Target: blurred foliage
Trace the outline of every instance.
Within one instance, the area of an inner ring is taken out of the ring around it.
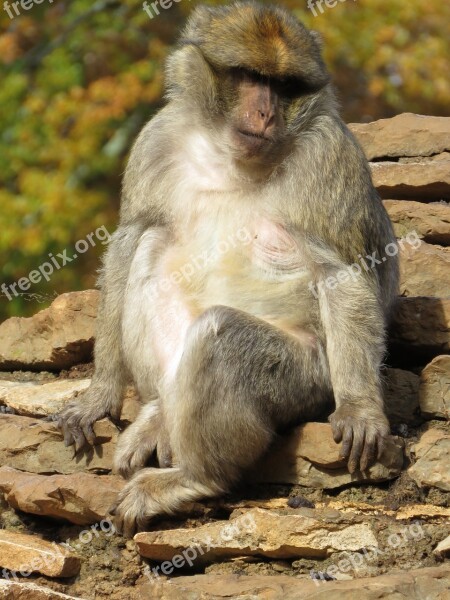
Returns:
[[[145,122],[161,105],[164,60],[195,0],[180,0],[152,19],[144,12],[141,1],[133,0],[43,0],[26,10],[16,2],[20,14],[11,19],[3,7],[0,16],[0,246],[1,284],[10,285],[67,247],[70,257],[75,242],[103,225],[112,233],[116,223],[120,192],[120,180],[133,139]],[[329,9],[322,3],[323,13],[317,8],[315,17],[304,1],[284,0],[282,4],[295,11],[305,24],[321,32],[325,42],[324,53],[342,101],[344,119],[353,121],[370,120],[406,111],[440,115],[450,115],[450,43],[448,34],[450,3],[439,0],[346,0]],[[98,243],[69,265],[55,272],[49,281],[33,285],[29,291],[10,301],[0,294],[0,319],[13,314],[29,314],[47,305],[53,294],[94,286],[103,244]]]

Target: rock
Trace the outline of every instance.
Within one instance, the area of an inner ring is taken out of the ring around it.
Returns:
[[[411,353],[427,359],[440,354],[444,354],[450,351],[450,299],[422,297],[411,297],[409,298],[399,298],[393,318],[393,322],[390,331],[390,339],[394,352],[404,356],[406,354],[411,361]]]
[[[90,378],[79,379],[72,378],[68,379],[59,379],[55,381],[43,383],[10,381],[6,380],[0,380],[0,406],[4,405],[12,409],[15,413],[25,416],[39,417],[57,414],[67,402],[71,401],[88,388],[91,382]],[[139,396],[134,386],[126,386],[120,420],[122,424],[127,425],[134,421],[142,406]]]
[[[401,276],[400,285],[400,292],[402,296],[424,296],[445,297],[450,298],[450,248],[432,245],[419,241],[419,246],[415,243],[411,245],[405,242],[402,243],[402,248],[400,252],[400,272]]]
[[[83,600],[82,598],[78,598],[54,591],[50,589],[39,586],[33,583],[26,583],[4,580],[0,580],[0,597],[4,600]]]
[[[20,572],[21,576],[26,577],[33,573],[40,573],[52,577],[71,577],[79,573],[81,565],[80,558],[62,546],[43,540],[36,536],[4,530],[0,530],[0,566],[14,572]]]
[[[407,157],[429,156],[450,150],[450,118],[420,115],[409,113],[403,113],[392,118],[379,120],[365,124],[349,124],[349,127],[362,146],[368,160],[387,157]]]
[[[415,231],[419,237],[428,243],[450,245],[450,205],[446,203],[426,203],[404,200],[384,200],[383,203],[394,226],[395,233],[398,238],[402,238]]]
[[[450,583],[450,566],[446,564],[438,567],[432,567],[407,571],[399,571],[381,576],[342,581],[314,581],[308,578],[298,578],[285,575],[260,575],[212,574],[177,577],[166,580],[156,578],[150,583],[143,585],[140,591],[142,600],[150,598],[161,600],[282,600],[415,600],[446,600]]]
[[[383,199],[420,199],[425,201],[450,199],[450,160],[422,162],[404,164],[396,162],[384,162],[370,163],[374,185]]]
[[[450,152],[441,152],[441,153],[430,156],[401,157],[397,159],[400,164],[405,164],[418,163],[425,162],[423,163],[435,162],[446,161],[450,160]]]
[[[70,379],[68,380],[59,380],[41,384],[25,383],[21,384],[16,382],[0,381],[0,404],[4,404],[12,409],[17,413],[21,415],[36,417],[52,415],[59,412],[67,401],[71,400],[74,396],[88,388],[90,384],[91,379]]]
[[[437,557],[442,558],[446,556],[450,555],[450,535],[449,535],[437,545],[433,552]]]
[[[89,473],[74,473],[70,475],[55,475],[47,476],[28,473],[7,467],[0,467],[0,491],[6,494],[6,501],[14,508],[24,512],[59,519],[63,519],[78,525],[87,525],[99,522],[106,517],[108,510],[116,499],[118,493],[126,483],[122,478],[110,475],[97,475]]]
[[[188,549],[185,556],[185,565],[189,564],[187,557],[192,553],[191,560],[197,564],[204,564],[220,559],[242,556],[259,556],[277,559],[285,559],[303,557],[326,557],[337,551],[357,551],[367,547],[378,547],[378,542],[369,524],[348,522],[336,511],[332,511],[332,518],[323,517],[316,511],[309,509],[292,510],[291,514],[279,514],[273,511],[256,508],[245,512],[227,521],[220,521],[200,526],[193,529],[177,529],[137,533],[134,537],[139,553],[146,558],[158,561],[173,561],[182,549]]]
[[[435,487],[445,491],[450,491],[450,435],[446,435],[442,430],[430,429],[423,434],[414,448],[416,457],[416,461],[407,471],[410,477],[416,482],[419,487]]]
[[[409,371],[392,368],[387,368],[385,378],[385,410],[391,425],[395,425],[406,424],[412,427],[419,425],[423,420],[420,415],[419,402],[419,376]]]
[[[56,298],[49,308],[43,310],[29,318],[12,317],[0,324],[0,369],[6,370],[24,368],[38,370],[55,370],[66,369],[78,363],[89,362],[92,358],[95,322],[99,297],[99,292],[95,290],[84,291],[63,294]]]
[[[92,472],[106,472],[111,470],[114,450],[119,430],[106,418],[97,422],[94,427],[97,438],[97,444],[93,447],[88,448],[84,454],[74,457],[73,447],[65,447],[61,433],[54,423],[22,416],[14,415],[0,414],[0,465],[5,465],[28,472],[45,474],[60,473],[72,473],[85,470]]]
[[[442,355],[437,357],[422,370],[420,377],[419,398],[420,408],[423,415],[428,418],[450,418],[450,356],[446,355]]]
[[[269,453],[251,470],[249,477],[251,481],[259,483],[273,483],[296,484],[316,488],[334,489],[350,483],[385,481],[396,477],[400,474],[403,464],[403,442],[396,438],[390,438],[381,460],[370,467],[366,472],[350,474],[347,469],[346,462],[339,458],[340,445],[335,444],[332,435],[330,425],[325,423],[307,423],[296,428],[276,441]]]

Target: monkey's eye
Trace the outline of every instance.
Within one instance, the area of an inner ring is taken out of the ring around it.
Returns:
[[[305,84],[299,79],[292,77],[288,77],[272,80],[272,84],[275,89],[280,96],[289,99],[293,99],[302,95],[307,91]]]

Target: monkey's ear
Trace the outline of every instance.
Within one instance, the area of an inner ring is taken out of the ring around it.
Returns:
[[[323,37],[321,33],[315,30],[309,30],[309,32],[311,36],[321,51],[323,51],[322,50],[324,46],[324,42]]]
[[[197,108],[204,108],[208,114],[212,114],[214,108],[217,104],[216,99],[217,90],[215,76],[199,48],[191,44],[179,48],[168,57],[166,64],[166,96],[170,99],[175,99],[181,96],[187,101],[191,98],[194,106]]]

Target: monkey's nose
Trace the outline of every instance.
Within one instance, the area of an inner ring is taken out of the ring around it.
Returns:
[[[275,123],[275,111],[270,108],[264,109],[265,108],[257,110],[257,116],[258,128],[261,132],[262,135],[269,134],[273,128]]]

